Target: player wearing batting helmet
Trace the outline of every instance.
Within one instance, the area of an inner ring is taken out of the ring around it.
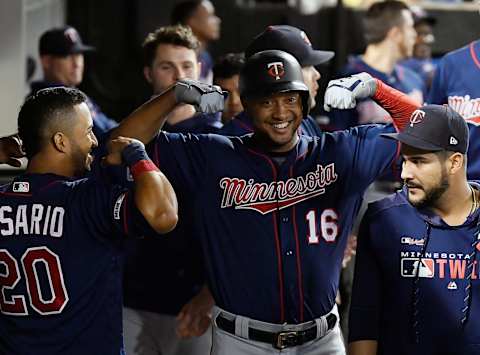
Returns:
[[[151,109],[140,109],[143,115],[125,119],[112,135],[128,133],[149,145],[149,153],[173,183],[178,195],[188,198],[196,212],[193,223],[205,255],[208,282],[216,303],[213,313],[213,354],[277,354],[281,348],[304,354],[345,354],[338,323],[338,314],[335,303],[339,274],[347,237],[365,188],[395,159],[397,146],[394,142],[380,138],[378,134],[396,131],[392,125],[375,125],[356,127],[350,131],[322,134],[317,138],[299,135],[298,128],[308,110],[308,89],[303,81],[301,67],[294,57],[282,51],[268,50],[256,54],[249,58],[240,76],[240,90],[245,111],[253,123],[253,134],[235,137],[158,132],[165,120]],[[330,107],[348,108],[359,98],[370,96],[386,105],[396,106],[392,114],[398,127],[403,127],[416,106],[402,95],[366,74],[333,82],[327,91],[326,104]]]
[[[267,50],[279,50],[284,51],[294,56],[301,66],[303,81],[307,87],[310,94],[308,103],[311,110],[316,104],[316,98],[319,86],[320,73],[316,70],[315,66],[328,62],[334,56],[334,52],[313,49],[312,45],[305,32],[298,28],[286,25],[278,25],[274,26],[268,26],[264,31],[254,38],[245,50],[245,56],[248,58],[259,52]],[[247,113],[240,113],[232,121],[225,124],[220,133],[226,135],[232,135],[239,136],[244,134],[253,132],[253,126],[251,118]],[[313,136],[321,135],[321,130],[313,117],[307,114],[302,121],[300,127],[301,134]]]
[[[460,115],[447,106],[428,105],[418,109],[412,114],[409,125],[401,133],[385,135],[402,143],[401,153],[404,159],[402,177],[405,183],[404,189],[382,200],[370,204],[360,230],[350,320],[350,350],[352,355],[372,355],[377,354],[400,355],[429,355],[480,354],[480,320],[476,315],[480,308],[478,259],[480,218],[480,184],[466,179],[466,154],[468,146],[468,130],[466,122]]]

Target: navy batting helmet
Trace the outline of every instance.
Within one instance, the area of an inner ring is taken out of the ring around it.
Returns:
[[[304,116],[308,115],[309,109],[309,91],[303,80],[303,76],[300,64],[291,54],[278,50],[266,50],[253,55],[247,60],[241,73],[239,82],[240,94],[242,98],[256,98],[265,97],[277,93],[296,91],[300,93],[302,101]]]

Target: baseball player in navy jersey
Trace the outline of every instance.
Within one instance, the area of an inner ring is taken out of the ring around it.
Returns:
[[[480,130],[478,126],[480,122],[480,88],[478,85],[478,81],[480,66],[480,41],[477,40],[444,56],[440,61],[434,76],[431,88],[428,97],[427,102],[433,104],[447,104],[464,117],[467,121],[470,132],[469,152],[468,153],[467,176],[471,179],[480,179],[480,160],[476,157],[480,149]]]
[[[245,51],[245,55],[247,58],[261,51],[268,50],[281,50],[287,52],[295,57],[299,62],[302,68],[303,80],[309,91],[309,105],[311,110],[316,104],[316,98],[319,86],[318,81],[321,77],[315,66],[326,63],[333,58],[334,53],[330,51],[314,50],[312,45],[305,32],[298,28],[286,25],[276,25],[274,26],[268,26],[264,31],[254,38]],[[253,123],[250,116],[243,112],[234,117],[236,118],[223,126],[219,134],[233,136],[240,136],[254,131]],[[309,115],[302,120],[300,127],[300,133],[311,136],[316,136],[321,134],[321,130],[314,118]]]
[[[191,227],[192,214],[196,212],[189,208],[190,202],[188,198],[183,201],[179,198],[179,222],[176,228],[164,238],[135,238],[128,242],[124,275],[124,340],[126,352],[131,355],[156,355],[160,354],[179,355],[203,355],[209,352],[211,345],[211,334],[200,325],[210,325],[208,315],[213,304],[213,299],[204,283],[206,283],[201,249]],[[200,77],[200,65],[197,54],[199,43],[189,28],[182,26],[164,26],[147,35],[143,45],[144,61],[144,75],[151,87],[153,95],[158,95],[178,80],[184,78],[196,80]],[[205,114],[196,111],[193,105],[178,104],[167,115],[167,122],[163,129],[170,132],[193,133],[213,133],[221,127],[220,112]],[[152,283],[152,277],[163,281]]]
[[[366,45],[365,52],[361,55],[349,57],[347,64],[341,71],[340,76],[346,76],[362,72],[366,72],[398,90],[407,94],[419,104],[423,104],[425,86],[420,76],[412,70],[402,65],[400,61],[412,55],[416,37],[412,13],[406,4],[401,1],[380,1],[372,4],[366,12],[363,19],[364,34]],[[361,101],[353,110],[335,111],[331,113],[331,128],[339,130],[365,123],[383,123],[391,121],[388,113],[373,101],[368,99]]]
[[[391,355],[467,355],[480,354],[480,321],[477,315],[480,307],[478,258],[480,223],[480,184],[466,179],[466,155],[468,144],[468,130],[466,122],[457,112],[446,106],[428,105],[420,108],[412,114],[409,125],[400,133],[387,136],[402,142],[401,152],[404,159],[402,177],[405,182],[404,189],[382,200],[370,204],[360,229],[350,322],[350,355],[386,354]]]
[[[300,64],[290,54],[275,50],[259,52],[248,59],[240,77],[240,88],[243,104],[254,125],[254,134],[238,137],[228,137],[216,135],[187,135],[158,132],[165,120],[155,116],[156,100],[150,101],[143,117],[128,118],[113,132],[113,136],[127,132],[143,142],[150,142],[148,149],[150,156],[167,175],[179,195],[188,196],[196,213],[193,222],[204,251],[209,284],[216,303],[213,314],[213,341],[212,354],[263,354],[267,353],[344,354],[345,350],[340,333],[335,302],[339,273],[347,236],[364,190],[396,156],[397,145],[380,137],[379,133],[394,132],[394,126],[370,125],[332,134],[324,133],[317,138],[299,135],[297,130],[301,121],[308,113],[309,90],[303,82]],[[401,100],[392,114],[398,127],[402,127],[416,106],[402,94],[387,87],[382,83],[364,74],[331,83],[325,101],[327,105],[340,108],[353,107],[355,99],[370,96],[386,105]]]
[[[18,118],[19,135],[29,161],[26,173],[17,177],[10,183],[0,188],[0,265],[0,354],[91,354],[123,354],[121,318],[121,235],[146,235],[169,232],[177,222],[177,202],[172,186],[149,159],[142,143],[129,138],[120,137],[110,142],[109,153],[104,160],[107,164],[125,164],[130,167],[134,181],[134,190],[108,185],[94,178],[76,179],[90,169],[93,158],[91,152],[97,145],[92,119],[84,94],[75,89],[59,87],[41,90],[27,99],[20,111]]]

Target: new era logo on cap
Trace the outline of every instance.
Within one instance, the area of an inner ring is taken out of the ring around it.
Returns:
[[[271,62],[273,63],[268,63],[267,66],[268,74],[273,77],[276,79],[274,80],[281,80],[279,79],[285,75],[285,73],[284,66],[282,62]]]
[[[450,139],[449,144],[452,145],[457,145],[458,143],[458,141],[455,137],[451,136]]]

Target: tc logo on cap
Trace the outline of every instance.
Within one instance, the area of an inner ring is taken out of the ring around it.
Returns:
[[[308,37],[304,31],[301,31],[300,34],[304,42],[308,44],[311,48],[312,45]]]
[[[75,43],[79,41],[79,36],[77,31],[73,28],[69,28],[64,31],[64,33],[65,37],[69,39],[71,43]]]
[[[285,72],[284,67],[282,62],[272,62],[267,65],[268,73],[271,76],[275,78],[275,80],[279,80],[280,78],[284,76]]]
[[[410,118],[410,127],[413,127],[414,125],[419,123],[422,122],[422,121],[425,116],[425,112],[421,110],[415,110],[412,114]]]

